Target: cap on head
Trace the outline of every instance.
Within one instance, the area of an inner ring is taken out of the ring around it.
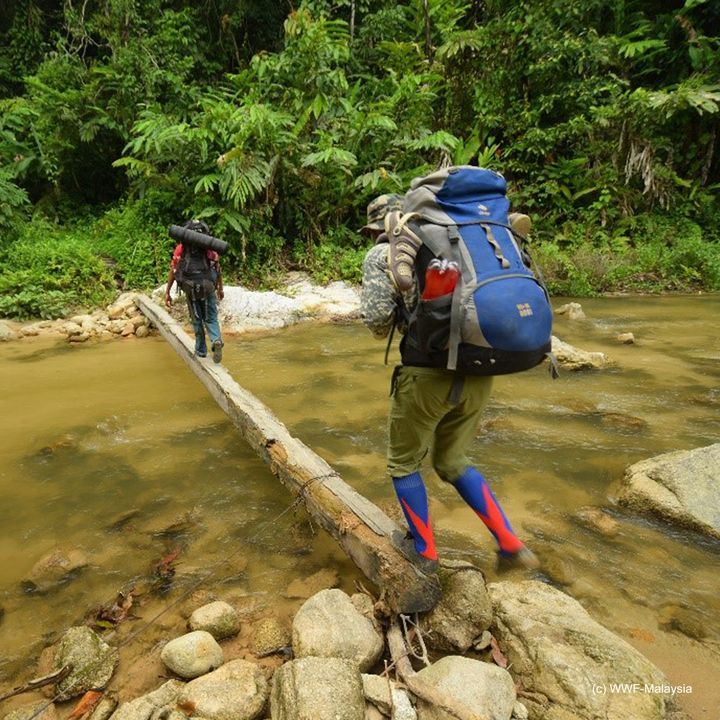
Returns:
[[[403,196],[395,194],[385,194],[377,197],[370,202],[367,207],[367,223],[360,231],[363,235],[371,231],[384,231],[384,218],[390,211],[402,209]]]
[[[199,233],[206,234],[210,235],[209,226],[203,221],[194,219],[188,221],[183,224],[183,227],[194,231]]]

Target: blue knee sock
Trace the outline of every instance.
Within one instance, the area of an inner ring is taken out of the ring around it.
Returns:
[[[525,546],[515,534],[507,518],[484,477],[476,468],[469,466],[453,484],[463,499],[475,512],[494,536],[502,553],[507,555],[516,553]]]
[[[393,478],[393,485],[407,522],[414,541],[416,551],[422,556],[432,560],[437,559],[437,555],[433,533],[429,515],[427,492],[421,475],[417,472],[409,475]]]

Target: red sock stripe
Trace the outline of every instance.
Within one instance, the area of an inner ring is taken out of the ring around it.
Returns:
[[[426,549],[422,552],[418,552],[422,556],[432,560],[438,559],[431,523],[429,517],[427,524],[415,513],[406,501],[403,498],[401,501],[415,529],[425,543]]]
[[[478,516],[493,534],[496,538],[501,551],[511,553],[517,552],[523,547],[523,543],[513,532],[509,527],[504,515],[495,501],[487,486],[482,488],[487,514],[476,511]]]

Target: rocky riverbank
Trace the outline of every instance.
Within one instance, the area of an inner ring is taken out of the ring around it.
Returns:
[[[676,707],[677,696],[688,688],[671,686],[661,672],[632,647],[591,619],[581,605],[557,589],[537,581],[486,583],[482,572],[466,562],[444,561],[439,572],[445,593],[433,611],[408,620],[401,651],[388,638],[396,621],[384,614],[384,604],[366,593],[348,594],[331,586],[306,599],[288,626],[273,616],[256,627],[251,653],[239,653],[232,639],[242,631],[243,619],[233,603],[218,598],[194,608],[185,625],[167,628],[166,639],[149,652],[157,666],[163,666],[165,675],[151,691],[130,699],[122,689],[129,669],[113,647],[85,625],[69,629],[44,658],[51,673],[72,664],[72,671],[47,692],[53,702],[36,700],[14,709],[3,720],[29,720],[35,713],[47,720],[58,716],[99,720],[184,720],[189,717],[210,720],[251,720],[255,718],[333,720],[446,720],[450,718],[508,720],[597,720],[679,720],[684,717]],[[86,704],[72,712],[78,697]]]

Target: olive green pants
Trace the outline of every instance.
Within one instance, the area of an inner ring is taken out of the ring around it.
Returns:
[[[448,398],[455,376],[453,372],[437,368],[402,366],[396,372],[388,423],[388,441],[387,466],[391,477],[401,477],[419,471],[423,460],[430,450],[432,465],[442,479],[451,482],[457,479],[471,463],[466,455],[475,435],[481,414],[489,399],[492,386],[492,377],[480,376],[466,376],[458,405],[449,404]]]

